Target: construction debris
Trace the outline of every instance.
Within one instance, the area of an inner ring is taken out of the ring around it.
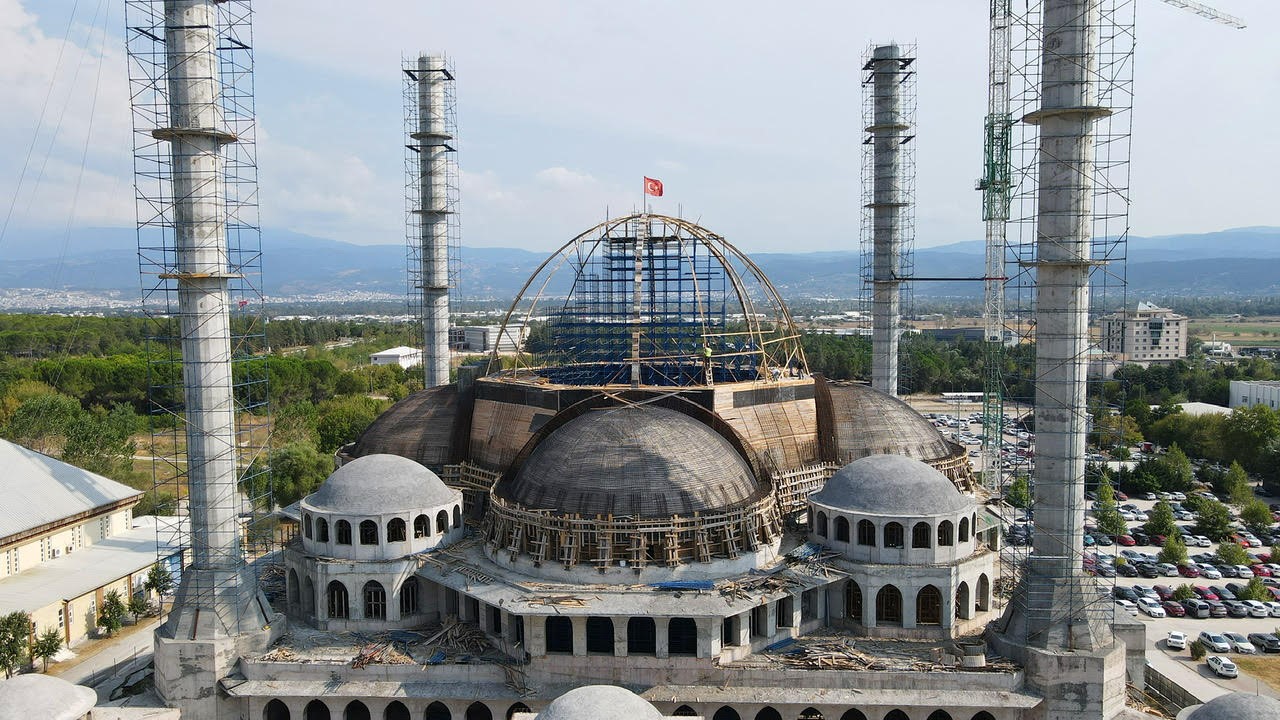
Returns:
[[[588,602],[588,598],[569,595],[562,595],[540,596],[531,595],[522,597],[517,600],[527,603],[532,606],[552,606],[575,607],[586,607]],[[600,600],[598,596],[592,599]]]
[[[767,575],[749,576],[734,580],[727,580],[716,586],[720,593],[725,598],[727,603],[731,603],[735,600],[751,600],[756,595],[787,592],[805,587],[801,582],[791,577],[780,574],[769,574]]]

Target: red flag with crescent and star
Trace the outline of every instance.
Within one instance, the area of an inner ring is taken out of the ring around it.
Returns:
[[[657,179],[650,178],[646,176],[644,179],[644,191],[646,195],[661,197],[663,196],[663,183]]]

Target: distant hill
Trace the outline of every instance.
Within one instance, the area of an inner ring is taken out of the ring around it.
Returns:
[[[1129,295],[1259,295],[1280,292],[1280,227],[1255,227],[1199,234],[1130,238],[1128,245]],[[61,232],[14,234],[1,250],[6,260],[0,266],[0,288],[38,287],[137,292],[140,286],[133,229],[96,228],[75,231],[69,239]],[[268,231],[263,232],[265,292],[274,296],[322,293],[336,290],[404,293],[405,251],[400,244],[357,245],[286,231]],[[859,288],[859,259],[856,252],[817,252],[813,253],[759,253],[752,256],[785,297],[855,296]],[[471,298],[511,298],[546,254],[511,248],[464,248],[459,295]],[[979,277],[983,271],[983,244],[976,240],[915,251],[915,274],[919,277]],[[979,297],[982,287],[980,282],[920,282],[914,290],[919,297]]]

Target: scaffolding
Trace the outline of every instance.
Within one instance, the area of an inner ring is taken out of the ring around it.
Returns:
[[[157,523],[161,547],[182,546],[191,559],[179,599],[194,608],[216,608],[225,626],[252,624],[252,618],[226,616],[244,610],[217,600],[236,590],[252,595],[252,581],[245,587],[244,556],[264,553],[273,545],[261,514],[271,510],[271,485],[266,459],[269,429],[265,318],[263,307],[254,106],[251,4],[248,0],[195,3],[176,8],[160,0],[126,1],[127,49],[133,124],[137,233],[143,305],[148,320],[148,376],[154,498],[158,515],[176,515],[180,521]],[[166,9],[189,25],[166,23]]]
[[[568,385],[615,385],[681,387],[745,381],[776,381],[785,376],[807,374],[799,335],[782,300],[757,266],[722,237],[682,219],[645,213],[607,220],[565,244],[536,270],[512,305],[504,321],[501,338],[530,336],[505,376],[515,378],[537,376],[551,382]],[[559,270],[566,269],[571,278],[558,277]]]
[[[863,125],[867,135],[863,142],[861,242],[861,306],[872,311],[872,386],[891,395],[898,395],[901,366],[898,349],[906,315],[910,313],[912,292],[909,280],[914,276],[915,195],[916,175],[914,134],[917,101],[914,45],[869,47],[863,57]],[[911,392],[910,378],[903,378],[906,392]]]
[[[456,290],[461,257],[460,234],[455,81],[453,63],[444,56],[421,55],[402,61],[405,129],[406,224],[408,296],[409,315],[417,319],[414,342],[423,348],[422,370],[425,388],[447,384],[450,378],[449,293]]]

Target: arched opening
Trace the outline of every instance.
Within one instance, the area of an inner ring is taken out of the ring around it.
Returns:
[[[330,712],[326,704],[320,700],[316,699],[309,702],[304,709],[304,720],[330,720]]]
[[[384,720],[411,720],[411,714],[405,705],[399,701],[393,701],[384,709]]]
[[[825,720],[825,716],[817,708],[809,707],[799,713],[798,720]]]
[[[300,591],[299,582],[296,570],[290,568],[287,578],[287,600],[290,607],[295,609],[298,605],[300,600]]]
[[[349,702],[344,710],[343,720],[370,720],[370,712],[367,706],[361,700],[353,700]]]
[[[673,656],[684,656],[695,657],[697,653],[698,640],[696,622],[690,618],[677,618],[670,619],[668,629],[669,654]]]
[[[399,598],[400,614],[402,618],[416,614],[419,610],[418,587],[418,583],[414,577],[410,577],[401,585]]]
[[[340,581],[334,580],[329,583],[327,590],[328,617],[334,619],[344,619],[349,617],[349,603],[348,592],[345,586]]]
[[[931,530],[927,522],[918,522],[913,526],[912,539],[912,548],[927,548],[931,547],[930,537],[931,535]]]
[[[863,546],[875,546],[876,530],[875,526],[871,521],[863,519],[857,523],[857,544]]]
[[[418,539],[430,536],[430,520],[425,514],[421,514],[415,517],[413,525],[414,529],[414,538]]]
[[[941,709],[937,709],[928,716],[927,720],[952,720],[952,716],[947,712]]]
[[[986,711],[980,711],[973,716],[972,720],[995,720],[995,717],[990,713]]]
[[[955,601],[955,618],[967,619],[972,616],[970,596],[970,590],[967,582],[962,582],[957,586]]]
[[[573,654],[573,634],[572,623],[568,617],[560,616],[554,616],[546,618],[545,632],[547,653]]]
[[[947,519],[938,524],[937,543],[940,547],[953,545],[953,523]]]
[[[985,611],[989,610],[990,600],[990,581],[985,573],[980,575],[977,583],[976,598],[976,609],[979,611]]]
[[[782,720],[781,714],[774,708],[767,706],[758,711],[755,716],[755,720]]]
[[[968,517],[964,517],[959,521],[958,538],[958,542],[967,542],[969,539],[970,522]]]
[[[729,706],[723,706],[715,712],[711,720],[741,720],[740,716],[736,710]]]
[[[902,597],[900,592],[894,585],[887,585],[877,593],[876,602],[876,622],[877,626],[892,625],[902,625]]]
[[[363,587],[364,619],[386,620],[386,592],[383,586],[377,581],[369,581]]]
[[[510,707],[507,712],[506,715],[507,720],[511,720],[516,713],[531,713],[532,711],[530,707],[521,702],[517,702]]]
[[[909,716],[903,711],[899,709],[894,709],[885,715],[884,720],[910,720]]]
[[[628,655],[656,655],[656,625],[654,619],[647,617],[633,617],[628,619],[627,630],[627,641]]]
[[[351,545],[352,541],[351,528],[350,523],[346,520],[339,520],[335,523],[336,543],[343,545]]]
[[[263,720],[290,720],[290,712],[287,706],[279,699],[273,699],[265,705],[263,712]]]
[[[682,705],[673,712],[673,717],[697,717],[698,713],[693,709],[687,705]]]
[[[921,625],[940,625],[942,616],[942,597],[940,592],[934,585],[927,585],[918,592],[916,600],[916,624]]]
[[[902,525],[896,522],[891,522],[884,525],[883,536],[883,546],[886,548],[904,548],[904,530]]]
[[[471,704],[467,709],[465,715],[465,720],[493,720],[492,712],[486,705],[478,701]]]
[[[437,513],[436,520],[436,531],[440,534],[446,534],[449,528],[449,516],[447,511],[442,509]]]
[[[857,709],[849,709],[841,716],[841,720],[868,720],[866,715],[861,711]]]
[[[845,590],[845,610],[846,618],[858,623],[863,623],[863,597],[860,585],[856,581],[850,580],[846,583]]]
[[[453,509],[453,527],[458,528],[462,527],[463,521],[462,523],[461,506],[456,504]]]
[[[828,537],[828,519],[825,512],[819,511],[816,516],[815,529],[816,536],[825,538]]]
[[[314,584],[310,576],[306,576],[303,581],[301,600],[301,606],[304,613],[309,615],[314,614],[316,597]]]
[[[607,617],[588,617],[586,624],[586,644],[588,653],[614,655],[614,628],[612,620]]]
[[[328,521],[323,518],[318,518],[316,522],[316,540],[319,542],[326,543],[330,542],[329,525]]]
[[[837,516],[834,522],[834,534],[837,541],[848,543],[850,540],[850,525],[848,519],[842,516]]]
[[[313,539],[313,527],[311,514],[308,513],[304,515],[303,521],[304,537],[307,539]]]
[[[372,520],[364,520],[359,524],[360,543],[363,545],[377,545],[379,541],[378,536],[378,524]]]
[[[388,522],[387,529],[387,542],[404,542],[406,539],[406,522],[401,518],[393,518]]]
[[[442,702],[436,701],[428,705],[424,714],[424,720],[452,720],[451,711]]]

